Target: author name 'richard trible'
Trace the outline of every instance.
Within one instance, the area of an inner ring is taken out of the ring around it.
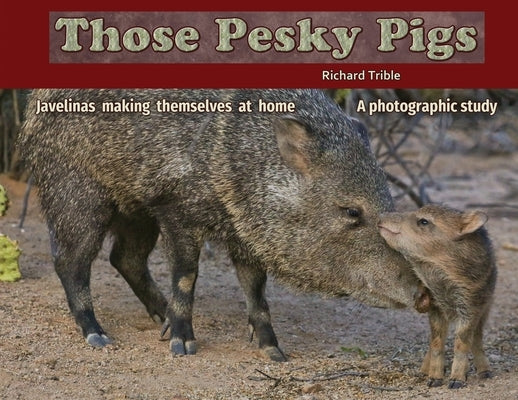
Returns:
[[[346,72],[342,70],[334,71],[336,70],[322,70],[322,81],[363,81],[367,80],[374,81],[390,81],[388,80],[399,81],[401,78],[401,74],[392,70],[380,69],[382,70],[365,70],[354,72]]]

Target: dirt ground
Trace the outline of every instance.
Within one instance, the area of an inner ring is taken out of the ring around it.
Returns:
[[[114,344],[104,349],[94,349],[86,344],[69,313],[63,290],[52,266],[46,229],[38,210],[35,195],[31,194],[29,212],[23,232],[17,226],[25,185],[1,175],[0,183],[7,188],[12,204],[8,214],[0,220],[0,231],[19,241],[23,254],[21,258],[22,280],[14,283],[0,283],[0,398],[5,399],[244,399],[450,399],[454,393],[456,399],[518,399],[518,277],[516,264],[518,240],[518,151],[504,156],[456,151],[439,155],[433,165],[434,185],[427,191],[433,200],[459,207],[481,204],[490,217],[488,227],[494,243],[499,271],[494,307],[486,327],[485,345],[495,375],[491,380],[479,381],[471,370],[468,379],[468,386],[453,393],[445,387],[428,389],[425,377],[418,375],[419,367],[427,347],[428,329],[426,316],[411,310],[389,310],[370,308],[351,299],[328,299],[315,295],[299,294],[270,280],[267,292],[274,326],[282,347],[290,359],[285,363],[270,362],[258,351],[256,342],[249,343],[244,299],[232,268],[223,250],[216,244],[202,252],[195,304],[194,326],[199,349],[197,356],[171,357],[167,342],[159,339],[160,326],[153,322],[121,276],[108,263],[109,238],[94,265],[92,273],[92,290],[98,319],[114,340]],[[164,291],[169,292],[169,274],[159,246],[150,259],[150,268]],[[451,335],[446,359],[451,362]]]

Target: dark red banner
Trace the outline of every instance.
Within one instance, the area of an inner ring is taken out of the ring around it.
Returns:
[[[3,57],[0,87],[323,87],[380,87],[518,87],[517,65],[511,40],[512,16],[495,5],[487,5],[484,10],[474,9],[469,2],[460,2],[435,10],[430,6],[417,6],[413,3],[353,5],[334,7],[326,3],[327,10],[304,10],[298,5],[276,2],[260,12],[250,5],[228,3],[224,6],[213,5],[216,11],[192,10],[148,4],[135,9],[125,3],[117,6],[94,2],[73,6],[68,1],[34,5],[29,15],[21,4],[10,3],[0,26],[0,50]]]

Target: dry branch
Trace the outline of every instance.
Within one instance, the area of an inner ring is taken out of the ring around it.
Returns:
[[[418,113],[412,116],[395,113],[377,113],[370,118],[357,114],[355,110],[356,105],[361,100],[367,103],[381,99],[385,101],[391,101],[399,99],[398,94],[395,90],[356,90],[350,92],[344,101],[344,110],[365,123],[370,134],[373,150],[380,164],[386,171],[390,168],[391,173],[387,173],[388,180],[392,184],[395,191],[395,198],[409,197],[416,205],[421,206],[430,202],[425,189],[431,180],[429,171],[431,166],[442,146],[446,130],[451,123],[451,116],[446,113],[434,118],[433,123],[428,120],[423,119],[423,114]],[[414,154],[408,155],[409,144],[418,142],[421,149],[419,160]]]

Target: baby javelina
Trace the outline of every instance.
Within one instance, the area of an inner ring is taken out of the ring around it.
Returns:
[[[444,349],[450,321],[456,324],[455,333],[454,354],[449,384],[449,388],[459,388],[465,385],[469,364],[468,355],[471,350],[478,377],[487,378],[491,376],[489,363],[482,346],[483,329],[491,305],[497,274],[491,243],[484,225],[488,219],[484,213],[477,211],[463,212],[439,205],[427,205],[416,211],[403,213],[386,213],[381,216],[379,226],[381,235],[391,247],[398,251],[411,263],[418,278],[422,281],[423,287],[419,288],[415,298],[415,308],[421,312],[428,312],[431,331],[430,346],[422,364],[421,371],[429,376],[428,386],[442,386],[445,362]]]

